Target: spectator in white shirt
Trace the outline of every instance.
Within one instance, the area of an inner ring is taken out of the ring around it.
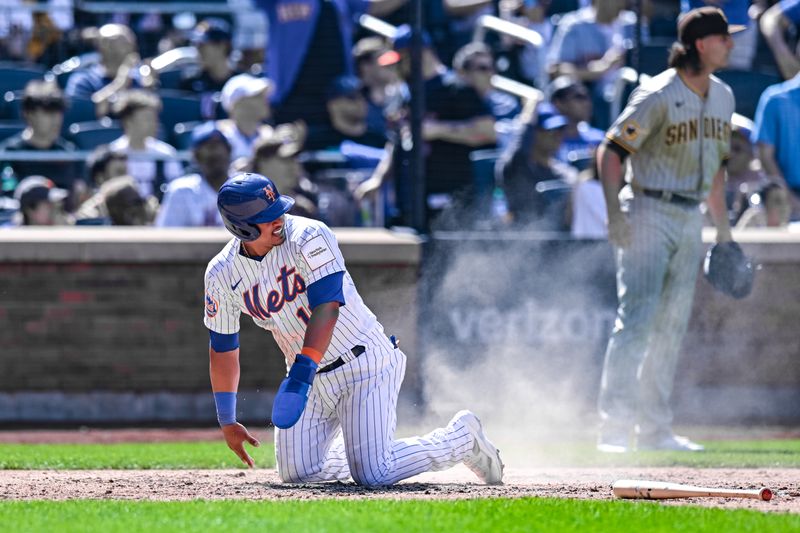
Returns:
[[[228,177],[231,158],[231,147],[226,137],[216,126],[214,122],[206,122],[192,130],[192,146],[197,172],[177,179],[169,183],[160,209],[154,224],[159,227],[224,226],[217,208],[217,192]]]
[[[247,74],[241,74],[231,78],[222,88],[221,101],[224,110],[228,113],[229,119],[219,121],[217,127],[226,137],[231,147],[233,161],[241,158],[250,159],[253,154],[253,147],[260,134],[268,137],[273,128],[265,123],[271,118],[271,110],[268,98],[273,86],[268,78],[260,78]]]
[[[143,197],[154,196],[161,199],[164,184],[181,176],[184,168],[177,158],[176,150],[168,144],[155,138],[158,124],[158,115],[161,108],[161,101],[157,95],[143,90],[130,90],[120,95],[112,109],[121,122],[125,134],[109,144],[111,151],[126,154],[128,158],[128,174],[133,177]]]
[[[606,203],[601,183],[598,176],[594,154],[590,166],[579,174],[577,182],[572,191],[571,235],[577,239],[594,239],[603,240],[608,238]]]

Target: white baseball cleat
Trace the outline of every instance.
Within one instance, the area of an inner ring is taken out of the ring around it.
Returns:
[[[629,439],[627,434],[621,434],[623,433],[616,434],[604,432],[599,435],[596,448],[599,452],[608,453],[625,453],[629,451]]]
[[[464,464],[477,475],[483,483],[493,485],[502,484],[502,480],[504,465],[499,455],[499,451],[488,439],[483,432],[481,423],[475,414],[467,410],[459,411],[452,420],[460,420],[470,432],[474,439],[473,449],[470,457],[463,460]]]
[[[669,434],[659,439],[640,439],[637,445],[637,449],[643,451],[663,450],[668,451],[689,451],[691,452],[704,451],[704,446],[698,443],[692,441],[686,437],[673,434]]]

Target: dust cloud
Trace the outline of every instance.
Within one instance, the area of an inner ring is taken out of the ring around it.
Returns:
[[[503,451],[504,460],[518,466],[545,465],[561,452],[557,443],[585,441],[593,444],[597,422],[595,407],[605,345],[612,326],[616,301],[610,249],[606,243],[547,242],[533,238],[529,233],[510,234],[505,233],[470,242],[458,233],[427,251],[420,298],[422,316],[419,325],[421,353],[407,355],[419,357],[422,386],[421,402],[401,410],[400,429],[411,425],[420,433],[446,424],[456,411],[469,408],[479,416],[490,439]]]

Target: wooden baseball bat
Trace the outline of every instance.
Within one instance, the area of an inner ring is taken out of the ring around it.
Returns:
[[[747,498],[768,501],[773,497],[773,491],[765,487],[749,490],[701,487],[682,484],[644,480],[617,480],[612,485],[613,494],[619,498],[646,499],[663,499],[707,497]]]

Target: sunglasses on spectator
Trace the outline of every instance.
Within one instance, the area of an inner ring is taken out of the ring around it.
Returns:
[[[467,70],[471,71],[486,72],[490,72],[494,70],[493,66],[488,64],[478,64],[476,65],[470,65]]]
[[[22,109],[28,110],[32,110],[41,109],[47,111],[65,111],[65,105],[62,100],[54,99],[47,99],[43,100],[37,100],[25,102]]]
[[[579,91],[581,92],[574,92],[569,95],[568,98],[578,100],[588,100],[590,95],[586,92]]]

